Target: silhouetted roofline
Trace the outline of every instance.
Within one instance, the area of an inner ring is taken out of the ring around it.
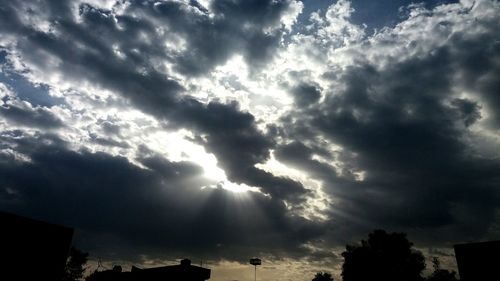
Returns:
[[[15,220],[19,222],[24,222],[29,224],[38,226],[54,228],[58,228],[62,231],[73,234],[74,230],[73,228],[63,225],[45,221],[43,220],[33,218],[8,212],[1,210],[0,211],[0,216],[2,219],[6,219]]]
[[[125,272],[109,270],[103,271],[98,273],[99,275],[112,277],[111,276],[115,278],[119,276],[127,276],[131,278],[143,278],[146,280],[153,276],[157,276],[161,275],[168,279],[170,277],[182,277],[188,280],[205,280],[210,279],[211,273],[210,269],[198,266],[191,265],[190,260],[186,259],[181,261],[181,264],[156,267],[148,268],[140,268],[132,265],[131,271]]]
[[[496,245],[500,245],[500,240],[492,240],[494,241],[489,241],[471,242],[455,244],[454,247],[459,247],[476,246],[481,246]]]

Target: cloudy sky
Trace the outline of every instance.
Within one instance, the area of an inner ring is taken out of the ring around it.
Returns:
[[[204,259],[214,270],[212,280],[252,280],[252,268],[244,264],[252,255],[264,258],[262,278],[281,280],[310,280],[317,268],[337,273],[342,260],[339,254],[346,243],[358,240],[375,228],[406,232],[414,243],[429,254],[447,256],[453,243],[499,238],[500,230],[500,2],[496,0],[427,1],[315,0],[218,0],[20,1],[0,0],[0,209],[76,228],[74,244],[109,263],[170,264],[177,258]]]

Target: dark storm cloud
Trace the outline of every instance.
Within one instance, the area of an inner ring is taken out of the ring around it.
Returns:
[[[117,147],[126,148],[130,148],[131,146],[125,141],[116,140],[116,139],[109,137],[101,137],[94,133],[90,133],[89,136],[92,142],[99,144],[99,145]]]
[[[48,1],[41,3],[27,2],[22,5],[10,4],[3,4],[4,26],[3,31],[7,34],[31,34],[25,47],[35,44],[59,57],[69,64],[78,60],[80,67],[102,69],[96,74],[105,76],[98,80],[114,80],[128,78],[124,75],[141,72],[147,76],[154,75],[154,59],[164,59],[170,62],[184,74],[197,75],[205,73],[217,65],[223,63],[234,54],[242,54],[250,64],[260,64],[272,56],[282,35],[281,18],[288,13],[292,5],[292,1],[222,1],[211,1],[211,12],[181,2],[167,1],[131,1],[123,12],[118,14],[86,4],[80,4],[78,14],[78,22],[73,18],[66,1]],[[43,14],[42,18],[50,22],[54,33],[34,32],[33,27],[26,24],[19,18],[29,11]],[[128,63],[118,59],[112,48],[119,50]],[[174,50],[165,49],[165,43],[175,45]],[[104,67],[99,57],[103,58],[111,69]],[[116,67],[125,69],[126,73],[117,72]],[[89,77],[81,76],[93,81],[100,76]],[[41,55],[39,51],[32,56]]]
[[[2,98],[2,103],[0,106],[0,116],[14,123],[14,124],[40,128],[45,129],[56,128],[64,126],[62,120],[58,118],[55,114],[51,112],[49,108],[39,106],[35,107],[17,100],[12,101],[12,97],[6,96]]]
[[[500,97],[499,93],[500,85],[500,63],[497,62],[500,55],[500,44],[495,43],[498,39],[498,22],[492,22],[485,19],[481,20],[476,20],[481,23],[485,29],[482,33],[478,34],[473,40],[464,40],[457,34],[450,38],[450,45],[455,46],[449,50],[455,61],[451,64],[457,69],[459,69],[459,74],[462,78],[459,82],[464,88],[478,96],[481,102],[485,107],[489,115],[488,120],[491,126],[496,129],[500,128]]]
[[[486,122],[497,124],[498,108],[496,98],[498,94],[500,50],[493,40],[498,23],[484,20],[482,32],[466,37],[461,34],[451,37],[450,43],[436,49],[424,56],[393,60],[383,67],[366,63],[353,64],[334,79],[342,84],[325,97],[325,102],[309,109],[298,111],[283,119],[285,126],[280,130],[284,136],[302,140],[279,147],[276,151],[277,158],[290,165],[301,168],[325,183],[325,190],[339,200],[332,210],[332,216],[337,219],[335,225],[339,230],[334,236],[365,232],[375,227],[394,228],[416,233],[421,242],[457,241],[481,239],[496,220],[495,215],[499,208],[500,161],[493,156],[484,155],[471,146],[470,128],[483,118],[481,108],[489,108]],[[342,164],[336,165],[323,163],[312,156],[321,154],[314,150],[315,138],[324,137],[343,148],[329,156]],[[471,94],[466,98],[458,98],[453,91],[458,84]],[[355,178],[358,172],[364,172],[362,180]]]
[[[271,138],[262,134],[255,126],[255,119],[251,114],[240,112],[236,103],[227,105],[211,102],[206,106],[194,100],[184,103],[182,109],[178,111],[176,116],[170,118],[179,122],[181,126],[191,127],[202,133],[197,140],[214,153],[231,181],[242,183],[263,188],[263,192],[267,193],[274,197],[296,202],[301,202],[306,191],[300,183],[284,177],[277,177],[254,166],[258,163],[264,163],[269,157],[269,151],[275,144]]]
[[[298,107],[302,107],[310,105],[309,104],[317,102],[321,97],[321,92],[318,86],[309,84],[307,83],[301,83],[295,87],[291,91],[293,95]]]
[[[114,120],[101,120],[103,119],[99,120],[100,125],[104,133],[105,133],[108,135],[115,135],[120,136],[121,134],[121,128],[120,124],[116,124],[112,121]]]
[[[143,59],[144,54],[161,56],[174,64],[175,68],[185,75],[202,75],[217,65],[223,63],[234,54],[242,54],[250,64],[261,64],[272,56],[281,38],[280,18],[287,13],[291,5],[290,1],[221,1],[211,1],[210,12],[197,5],[189,5],[185,3],[172,1],[132,1],[122,15],[113,16],[109,11],[103,11],[84,4],[80,10],[81,14],[92,26],[119,34],[115,28],[109,30],[108,26],[117,26],[123,29],[121,38],[111,37],[118,39],[117,44],[127,57],[132,59],[139,55],[139,60]],[[162,48],[165,44],[164,39],[173,44],[186,44],[181,49],[169,52]],[[146,36],[146,42],[139,40],[141,34]],[[157,32],[156,26],[161,26],[164,30]],[[131,36],[130,32],[136,33],[137,37]],[[166,33],[166,38],[162,38],[162,32]]]
[[[265,172],[254,167],[258,163],[266,160],[273,142],[257,130],[254,117],[248,113],[242,112],[233,104],[227,105],[215,102],[205,105],[185,95],[185,89],[180,83],[164,74],[163,69],[155,64],[155,59],[162,59],[170,62],[184,74],[199,75],[224,62],[233,55],[240,53],[254,65],[269,57],[279,41],[281,35],[280,18],[290,6],[291,1],[213,1],[210,8],[215,17],[209,16],[205,10],[179,2],[132,1],[123,14],[117,14],[85,4],[79,6],[77,22],[68,12],[66,16],[52,10],[66,9],[53,4],[43,9],[55,32],[42,32],[22,23],[20,17],[23,9],[13,3],[4,7],[3,12],[9,14],[8,22],[19,27],[5,27],[4,32],[21,35],[17,42],[26,59],[36,64],[42,64],[53,57],[58,58],[61,62],[54,71],[63,72],[68,80],[83,80],[117,92],[145,112],[155,116],[178,128],[183,126],[197,130],[197,134],[206,136],[204,143],[210,152],[214,153],[231,180],[261,187],[264,192],[288,200],[301,200],[296,197],[306,192],[300,183]],[[166,40],[175,43],[185,40],[185,50],[170,51],[164,48]],[[109,139],[95,138],[97,142],[106,145],[122,145]],[[26,4],[25,9],[41,8],[33,4]],[[162,27],[164,31],[158,31],[156,27]],[[270,33],[269,28],[277,30]]]
[[[186,255],[214,259],[225,258],[244,261],[249,254],[262,252],[276,254],[305,255],[308,251],[299,246],[322,233],[316,224],[289,215],[282,201],[251,192],[242,196],[222,189],[200,188],[211,183],[202,177],[203,169],[191,162],[173,162],[145,150],[142,158],[136,159],[146,168],[140,168],[122,157],[112,156],[101,152],[71,151],[65,142],[52,135],[40,134],[29,136],[20,131],[3,131],[0,137],[0,200],[3,210],[14,212],[72,226],[77,228],[76,243],[95,254],[106,256],[113,252],[121,254],[120,258],[136,259],[140,254],[171,258]],[[8,152],[12,148],[29,158],[28,162],[20,161]]]
[[[150,19],[166,24],[172,33],[180,36],[186,40],[186,50],[170,58],[176,63],[176,68],[182,73],[189,75],[199,75],[205,73],[216,65],[224,62],[234,54],[242,54],[251,65],[261,64],[271,57],[281,38],[280,27],[271,32],[267,32],[263,29],[279,27],[281,16],[286,13],[290,5],[290,1],[237,1],[217,0],[211,2],[210,9],[214,16],[210,18],[208,11],[179,2],[158,2],[154,1],[136,2],[129,8],[132,13],[143,13]]]
[[[463,122],[465,126],[469,126],[474,124],[476,122],[482,118],[480,111],[481,110],[481,106],[476,102],[471,101],[467,99],[462,99],[458,98],[453,100],[452,99],[451,105],[455,107],[459,116],[458,116]]]

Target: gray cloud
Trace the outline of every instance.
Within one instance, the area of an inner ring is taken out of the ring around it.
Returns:
[[[55,32],[43,32],[21,23],[19,8],[13,4],[6,7],[10,14],[9,22],[16,23],[27,36],[17,42],[26,59],[36,64],[40,64],[54,56],[62,62],[56,70],[65,74],[68,80],[84,80],[118,92],[143,111],[166,121],[174,127],[185,126],[194,129],[207,136],[207,146],[218,158],[221,166],[227,170],[232,180],[262,187],[264,192],[292,200],[298,200],[294,194],[302,195],[305,191],[300,183],[284,178],[276,177],[252,166],[266,160],[272,143],[256,127],[254,116],[241,112],[235,106],[215,102],[205,105],[185,95],[185,89],[179,82],[165,74],[163,69],[154,63],[157,58],[173,63],[183,74],[198,75],[227,60],[231,55],[242,52],[249,61],[256,62],[268,57],[266,49],[277,46],[280,36],[280,18],[291,5],[291,1],[245,1],[239,2],[213,1],[211,9],[215,17],[209,17],[208,12],[181,2],[136,2],[132,1],[122,15],[81,3],[78,11],[79,23],[74,20],[68,11],[65,18],[57,10],[69,7],[60,7],[56,4],[47,7],[47,16]],[[187,45],[184,51],[170,51],[162,47],[166,40],[184,40]],[[116,142],[100,138],[97,142],[107,145],[122,145]],[[19,28],[7,28],[6,33],[17,33]],[[166,31],[158,32],[156,26],[162,26]],[[277,32],[269,33],[265,28],[274,28]],[[32,3],[27,5],[31,8],[39,7]],[[119,54],[112,48],[119,48]]]
[[[2,103],[0,106],[0,116],[1,116],[15,124],[27,126],[32,127],[37,127],[43,129],[47,129],[56,128],[64,126],[63,122],[48,108],[39,106],[33,108],[30,103],[25,103],[17,99],[13,99],[12,97],[8,96],[4,96],[2,99]]]
[[[317,86],[305,83],[301,83],[292,89],[292,93],[298,106],[301,107],[309,105],[309,104],[317,102],[321,97],[321,92],[319,88]]]
[[[376,226],[413,232],[422,243],[434,243],[481,239],[497,219],[495,215],[499,208],[498,173],[500,163],[495,156],[482,155],[472,148],[469,137],[472,133],[469,128],[481,121],[496,123],[498,108],[492,95],[492,87],[498,83],[497,74],[499,53],[496,45],[488,44],[495,35],[492,28],[499,25],[484,19],[482,32],[466,37],[456,34],[450,42],[422,56],[393,59],[383,66],[369,63],[354,63],[334,78],[341,86],[329,90],[324,102],[307,110],[298,110],[283,118],[284,125],[279,131],[285,138],[300,140],[279,147],[275,152],[279,160],[299,168],[324,181],[325,189],[339,202],[332,208],[332,216],[337,218],[337,228],[344,229],[350,223],[350,230],[342,235],[368,231]],[[330,157],[331,165],[313,158],[321,153],[315,151],[314,144],[317,137],[326,138],[343,148]],[[457,83],[472,93],[466,98],[457,98],[455,90]],[[488,118],[480,112],[483,106],[488,108]],[[333,166],[334,160],[340,161],[341,166]],[[333,232],[335,239],[346,239]],[[363,172],[361,181],[355,174]]]
[[[18,161],[4,153],[0,160],[0,201],[3,209],[76,227],[79,231],[76,243],[98,255],[110,256],[113,251],[118,251],[125,258],[135,259],[142,254],[168,258],[184,255],[201,256],[212,259],[226,258],[245,261],[249,253],[294,254],[300,256],[307,254],[307,250],[299,246],[322,232],[316,224],[288,215],[283,202],[252,192],[245,195],[245,199],[239,199],[237,194],[221,189],[201,188],[211,183],[202,177],[202,168],[191,162],[172,162],[160,156],[146,153],[137,159],[146,168],[140,168],[122,157],[112,156],[101,152],[73,151],[66,147],[66,143],[54,136],[41,134],[29,136],[19,131],[4,131],[0,138],[2,150],[15,147],[17,152],[29,158],[29,162]]]
[[[248,113],[243,113],[239,111],[237,104],[226,105],[212,102],[206,106],[194,100],[183,105],[181,109],[170,119],[178,121],[180,126],[191,127],[202,133],[198,141],[216,155],[222,168],[227,172],[230,180],[255,186],[262,187],[264,192],[274,197],[296,202],[301,202],[306,191],[301,183],[292,180],[285,177],[278,177],[255,167],[255,164],[265,162],[269,157],[269,151],[275,144],[271,138],[262,134],[256,127],[254,117]]]

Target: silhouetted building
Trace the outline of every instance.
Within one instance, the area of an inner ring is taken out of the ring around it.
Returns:
[[[63,274],[72,239],[73,229],[62,226],[31,219],[8,213],[0,212],[0,280],[60,280]]]
[[[460,278],[461,281],[496,281],[500,280],[500,241],[492,241],[488,242],[472,243],[455,245],[454,247]]]
[[[183,259],[179,265],[175,265],[143,269],[133,266],[130,272],[123,272],[121,266],[115,266],[112,270],[108,270],[94,273],[91,279],[93,281],[204,281],[210,279],[211,270],[206,268],[191,265],[191,261],[188,259]]]

